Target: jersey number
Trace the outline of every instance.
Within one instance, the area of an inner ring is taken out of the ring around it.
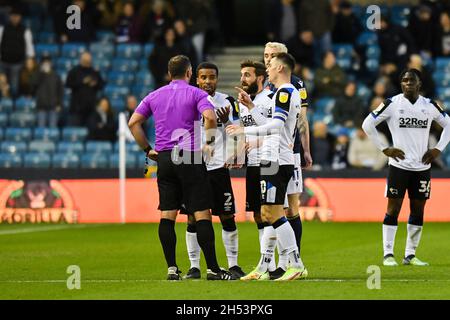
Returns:
[[[425,192],[429,193],[430,191],[430,182],[432,181],[421,180],[420,182],[420,186],[421,186],[418,191],[422,193],[426,193]]]

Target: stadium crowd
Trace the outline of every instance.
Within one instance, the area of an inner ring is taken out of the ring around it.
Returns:
[[[123,110],[130,114],[148,92],[167,83],[167,62],[173,55],[186,54],[195,65],[207,59],[206,37],[218,18],[219,1],[205,0],[185,0],[121,1],[99,0],[49,1],[47,6],[34,2],[0,1],[0,167],[112,167],[117,166],[117,114]],[[387,158],[382,156],[360,128],[365,116],[387,98],[400,92],[398,77],[404,67],[414,67],[422,72],[422,95],[435,99],[445,106],[450,105],[450,1],[423,0],[416,6],[399,5],[381,6],[380,30],[368,30],[366,7],[343,0],[296,1],[292,0],[266,0],[266,40],[284,42],[297,61],[296,72],[306,83],[310,100],[311,151],[316,169],[370,168],[377,170],[386,167]],[[66,9],[71,3],[81,7],[81,29],[66,29]],[[137,157],[126,160],[129,167],[138,167],[143,153],[131,142],[127,148]],[[446,154],[433,165],[442,168],[450,165],[450,154]],[[440,133],[438,128],[433,128],[430,144],[436,143]],[[147,125],[149,137],[153,136],[153,123]],[[391,139],[388,129],[384,127],[385,140]],[[111,151],[109,159],[102,151]]]

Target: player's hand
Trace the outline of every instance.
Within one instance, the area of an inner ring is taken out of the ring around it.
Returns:
[[[405,155],[403,151],[400,149],[392,147],[391,147],[384,149],[383,152],[386,156],[391,157],[398,162],[399,160],[397,159],[403,160],[405,159]]]
[[[435,148],[428,150],[424,155],[422,159],[422,162],[427,165],[433,162],[441,153],[441,151]]]
[[[223,107],[217,110],[216,112],[217,116],[223,124],[226,124],[228,122],[229,118],[230,110],[230,106],[226,106],[228,107]]]
[[[158,152],[152,149],[152,150],[149,151],[147,155],[148,158],[156,162],[158,157]]]
[[[303,168],[307,169],[311,167],[312,167],[313,163],[312,157],[310,153],[311,152],[304,152],[305,166]]]
[[[237,87],[234,88],[238,91],[238,94],[237,101],[245,106],[251,110],[256,106],[253,103],[251,97],[250,99],[250,95],[241,88]]]
[[[226,131],[228,135],[235,136],[240,135],[244,133],[244,128],[238,125],[230,125],[226,127]]]

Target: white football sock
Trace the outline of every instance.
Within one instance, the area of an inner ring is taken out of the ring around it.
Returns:
[[[272,226],[264,227],[264,233],[262,239],[262,243],[261,258],[257,268],[259,272],[263,273],[267,271],[275,271],[274,252],[275,248],[277,239],[275,230]]]
[[[233,267],[238,265],[238,231],[237,229],[233,231],[229,232],[222,229],[222,237],[226,253],[229,268]]]
[[[297,246],[294,232],[290,224],[286,221],[275,229],[278,240],[280,244],[280,253],[288,255],[290,263],[291,263],[291,267],[296,268],[305,268],[301,259],[300,259]]]
[[[186,243],[188,254],[189,259],[191,264],[191,268],[196,268],[200,269],[200,253],[201,249],[198,242],[197,237],[197,233],[193,233],[186,231]]]
[[[418,247],[421,237],[423,226],[419,226],[410,224],[407,224],[407,239],[405,251],[405,257],[407,257],[410,255],[415,255],[416,249]]]
[[[384,256],[390,254],[394,255],[394,251],[395,237],[398,226],[387,225],[383,224],[383,244]]]
[[[288,266],[289,258],[287,254],[282,254],[281,251],[281,246],[279,241],[277,241],[277,247],[279,260],[278,261],[278,268],[282,268],[283,270],[287,270]]]
[[[260,246],[260,252],[262,252],[263,245],[262,240],[262,239],[264,232],[264,228],[260,228],[262,229],[258,229],[259,242]]]

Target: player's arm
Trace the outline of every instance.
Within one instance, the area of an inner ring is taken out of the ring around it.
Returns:
[[[142,125],[148,118],[141,114],[140,113],[134,112],[130,119],[128,123],[128,127],[136,142],[147,155],[152,160],[156,161],[158,153],[154,150],[152,148],[147,138],[144,130]]]
[[[423,155],[422,162],[425,164],[430,164],[434,159],[438,157],[448,144],[450,141],[450,118],[443,108],[433,101],[430,102],[436,107],[437,111],[436,115],[434,119],[443,129],[441,136],[435,148],[429,150]]]
[[[385,142],[381,139],[376,127],[380,123],[390,118],[391,108],[389,107],[392,102],[390,99],[386,99],[380,106],[369,114],[364,121],[362,125],[362,128],[367,135],[380,151],[382,151],[386,156],[394,158],[397,162],[399,159],[403,160],[405,155],[403,151],[397,148],[391,147]]]
[[[304,156],[306,163],[305,167],[307,168],[312,166],[313,161],[312,158],[310,151],[310,138],[309,125],[307,117],[307,104],[305,105],[302,104],[299,121],[298,120],[297,126],[299,131],[301,143],[304,151]]]

